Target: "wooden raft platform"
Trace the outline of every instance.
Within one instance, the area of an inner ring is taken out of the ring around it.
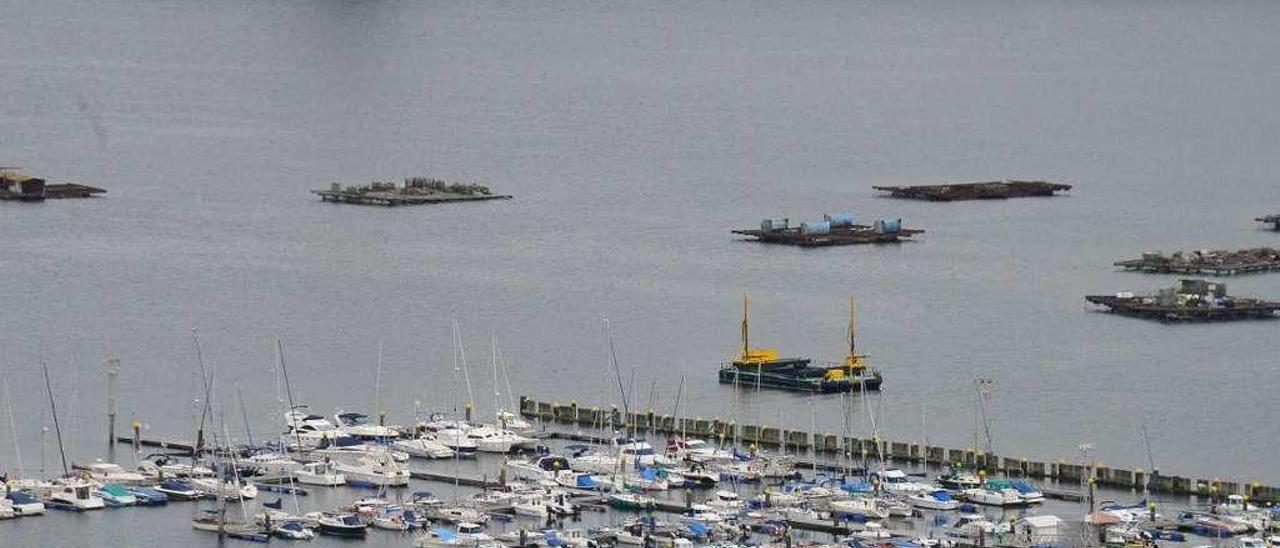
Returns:
[[[1235,251],[1218,250],[1203,252],[1175,253],[1169,256],[1157,253],[1144,253],[1142,258],[1115,262],[1114,265],[1129,270],[1158,273],[1230,275],[1267,272],[1280,270],[1280,249],[1266,248],[1255,248]]]
[[[1089,302],[1107,308],[1109,312],[1136,317],[1164,321],[1205,321],[1277,318],[1276,313],[1280,311],[1280,302],[1237,299],[1230,307],[1164,305],[1137,297],[1120,297],[1112,295],[1091,295],[1084,298]]]
[[[831,227],[828,233],[816,234],[804,234],[800,228],[789,228],[769,231],[757,229],[732,230],[731,233],[755,238],[758,242],[807,247],[816,247],[840,245],[899,243],[917,234],[925,233],[925,230],[904,228],[896,232],[882,233],[870,226],[862,225],[854,225],[849,227]]]
[[[312,192],[320,196],[323,201],[364,205],[395,206],[404,205],[416,205],[442,203],[499,200],[512,199],[511,195],[469,195],[446,193],[410,195],[391,192],[354,192],[327,190],[313,190]]]
[[[1000,199],[1041,196],[1053,196],[1058,192],[1064,192],[1072,189],[1071,185],[1038,181],[1008,181],[998,181],[934,185],[900,186],[873,186],[873,189],[889,193],[891,197],[935,201],[949,201],[991,199]]]

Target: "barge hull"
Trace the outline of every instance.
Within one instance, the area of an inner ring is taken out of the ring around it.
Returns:
[[[759,387],[811,393],[832,393],[861,391],[864,387],[868,391],[879,391],[883,378],[878,374],[868,377],[864,381],[860,379],[833,381],[825,380],[820,377],[807,377],[766,372],[761,375],[751,371],[726,368],[719,371],[719,382],[723,384],[736,384],[743,387],[755,387],[758,382]]]
[[[1049,197],[1072,189],[1071,185],[1038,181],[992,181],[986,182],[933,185],[903,186],[873,186],[873,189],[884,192],[888,192],[891,197],[935,201],[948,201],[1015,198],[1024,197]]]
[[[1168,306],[1157,304],[1143,304],[1137,299],[1103,295],[1085,296],[1088,302],[1107,308],[1109,312],[1136,317],[1174,322],[1255,319],[1274,319],[1280,310],[1280,302],[1259,301],[1239,303],[1229,307],[1189,306]]]

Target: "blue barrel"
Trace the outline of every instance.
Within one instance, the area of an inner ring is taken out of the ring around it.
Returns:
[[[789,219],[785,218],[766,218],[761,221],[761,230],[766,231],[775,231],[784,230],[789,227]]]
[[[876,225],[877,231],[881,234],[891,234],[901,231],[901,218],[896,219],[883,219],[877,222]]]
[[[821,235],[829,233],[831,225],[826,221],[807,221],[801,223],[801,234],[808,235]]]
[[[854,213],[840,213],[836,214],[828,214],[824,215],[824,219],[829,223],[830,227],[847,227],[852,226],[855,218]]]

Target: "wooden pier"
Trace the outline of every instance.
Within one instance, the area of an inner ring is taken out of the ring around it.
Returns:
[[[901,186],[872,186],[875,190],[888,192],[891,197],[935,201],[949,201],[1016,198],[1020,197],[1053,196],[1057,193],[1070,190],[1072,185],[1053,183],[1042,181],[1023,181],[1008,180],[1000,181],[935,185]]]
[[[1262,223],[1271,225],[1271,229],[1274,230],[1280,231],[1280,214],[1273,215],[1269,215],[1257,218],[1255,220]]]
[[[1177,252],[1167,256],[1160,253],[1144,253],[1142,258],[1115,262],[1114,265],[1129,270],[1144,272],[1207,275],[1217,276],[1268,272],[1280,270],[1280,249],[1264,247],[1240,250],[1213,250]]]
[[[956,463],[991,474],[1052,480],[1062,484],[1082,484],[1091,478],[1097,486],[1125,489],[1148,489],[1151,493],[1221,497],[1234,494],[1243,495],[1258,503],[1280,503],[1280,487],[1267,486],[1255,481],[1195,478],[1162,474],[1158,471],[1112,467],[1098,462],[1078,464],[1062,459],[1054,461],[1036,460],[1025,457],[1005,457],[974,450],[927,445],[915,442],[843,437],[833,434],[755,425],[743,425],[719,419],[683,418],[649,412],[625,414],[617,408],[583,407],[574,402],[565,405],[555,402],[538,401],[523,395],[520,399],[520,413],[526,417],[577,428],[630,428],[643,433],[682,435],[715,441],[736,440],[745,444],[782,449],[790,453],[807,453],[818,463],[818,458],[845,455],[926,465],[944,466]],[[1083,496],[1079,491],[1054,491],[1054,496],[1067,500]]]

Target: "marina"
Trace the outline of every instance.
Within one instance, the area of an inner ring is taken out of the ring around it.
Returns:
[[[1140,295],[1130,292],[1121,292],[1114,295],[1091,295],[1084,297],[1088,302],[1103,307],[1113,313],[1163,321],[1202,321],[1256,319],[1273,319],[1280,310],[1280,302],[1269,301],[1251,297],[1235,297],[1227,294],[1225,284],[1203,280],[1183,279],[1178,286],[1160,289],[1156,294]]]
[[[444,203],[511,199],[513,196],[493,194],[489,188],[483,185],[452,182],[425,177],[406,178],[400,185],[393,182],[373,182],[367,185],[345,186],[334,182],[329,189],[311,191],[325,202],[385,206],[418,205]]]
[[[751,237],[760,242],[805,247],[819,247],[841,245],[898,243],[925,232],[924,230],[904,228],[901,219],[886,219],[878,220],[872,225],[854,224],[854,215],[850,213],[832,215],[825,215],[823,220],[806,221],[792,227],[788,218],[770,218],[762,220],[759,229],[743,229],[730,231],[734,234]]]
[[[1124,269],[1145,272],[1211,275],[1218,276],[1268,272],[1280,270],[1280,250],[1267,247],[1237,250],[1200,250],[1184,252],[1177,252],[1167,255],[1157,252],[1143,253],[1142,258],[1115,262],[1114,265]]]
[[[1028,197],[1050,197],[1072,189],[1072,185],[1039,181],[1023,181],[1008,180],[1000,181],[935,185],[901,186],[872,186],[876,190],[889,193],[890,197],[933,201],[950,201],[1017,198]]]

